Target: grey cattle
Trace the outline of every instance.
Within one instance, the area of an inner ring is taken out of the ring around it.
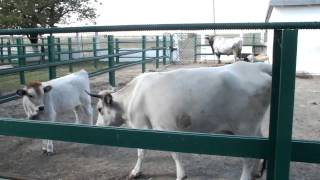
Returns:
[[[88,74],[84,69],[80,71],[55,79],[45,82],[32,82],[22,89],[18,89],[16,93],[20,96],[22,96],[22,103],[26,114],[29,119],[38,120],[45,120],[56,121],[56,117],[61,113],[70,111],[74,111],[76,120],[76,123],[79,123],[78,112],[81,111],[86,115],[85,119],[89,120],[92,125],[92,115],[91,98],[84,91],[90,91],[90,83],[89,79]],[[47,153],[53,153],[53,144],[51,140],[43,140],[42,150]]]
[[[212,50],[212,53],[216,55],[218,59],[218,63],[220,64],[221,63],[220,59],[221,55],[234,55],[234,62],[236,62],[237,58],[239,59],[241,58],[242,44],[243,44],[242,39],[238,38],[226,38],[219,36],[206,36],[206,40],[207,39]]]
[[[186,131],[212,133],[227,132],[239,135],[261,136],[261,123],[264,115],[270,103],[271,79],[272,68],[271,65],[262,63],[249,63],[240,61],[233,64],[219,67],[209,67],[189,69],[182,69],[166,72],[156,72],[141,74],[133,80],[126,86],[116,92],[111,93],[107,91],[102,91],[98,94],[91,94],[91,96],[99,98],[97,108],[99,112],[98,116],[97,125],[104,126],[118,126],[125,124],[132,128],[177,131]],[[254,178],[255,174],[255,170],[260,161],[253,159],[244,159],[243,169],[240,180],[249,180]],[[177,173],[177,180],[185,179],[186,175],[180,160],[178,153],[171,153],[175,162]],[[137,163],[131,172],[130,177],[137,177],[141,172],[141,167],[144,154],[144,150],[139,149]]]

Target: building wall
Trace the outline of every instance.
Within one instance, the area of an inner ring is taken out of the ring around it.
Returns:
[[[320,30],[299,30],[298,37],[297,62],[297,71],[303,71],[308,72],[312,74],[320,75]],[[274,7],[270,18],[269,22],[305,22],[320,21],[320,5],[315,6],[308,6],[278,7]],[[272,62],[272,53],[273,35],[273,31],[269,30],[268,33],[268,49],[267,54]]]

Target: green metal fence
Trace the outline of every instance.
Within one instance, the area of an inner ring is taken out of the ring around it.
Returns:
[[[1,61],[0,65],[8,65],[13,66],[10,68],[0,69],[0,81],[2,81],[0,89],[0,104],[19,98],[12,92],[16,89],[32,80],[37,80],[44,81],[65,75],[78,69],[84,68],[90,73],[90,77],[96,76],[105,73],[109,73],[109,83],[114,87],[116,82],[115,70],[138,64],[142,64],[142,72],[146,71],[145,64],[157,61],[161,58],[166,59],[170,57],[166,56],[159,56],[159,51],[167,51],[166,47],[159,47],[155,41],[148,40],[144,35],[144,41],[139,37],[133,37],[131,42],[127,42],[118,37],[115,41],[113,35],[108,35],[106,39],[101,39],[99,43],[97,37],[88,37],[85,43],[81,42],[81,46],[88,47],[84,49],[75,49],[74,46],[80,46],[80,42],[73,42],[71,37],[60,38],[52,34],[45,38],[41,38],[38,44],[32,44],[28,43],[28,39],[24,39],[20,37],[7,37],[8,44],[1,45],[2,52],[8,52],[0,54]],[[151,57],[147,57],[145,53],[149,51],[156,51],[155,55]],[[120,58],[130,59],[134,58],[136,59],[129,62],[123,62]],[[127,43],[131,43],[130,47],[139,47],[133,50],[125,47]],[[130,57],[127,55],[140,53],[140,56],[135,55]],[[16,44],[10,44],[13,38]],[[86,53],[86,55],[80,56],[79,53]],[[163,42],[164,45],[170,42]],[[29,48],[29,52],[25,51]],[[157,35],[155,38],[159,38]],[[39,52],[39,46],[41,50]]]
[[[45,33],[79,32],[141,30],[192,30],[215,29],[274,29],[273,69],[269,138],[239,136],[219,135],[197,133],[177,132],[168,132],[119,128],[55,123],[20,120],[9,118],[0,118],[0,134],[10,136],[16,136],[58,140],[83,143],[117,146],[123,147],[152,149],[168,151],[231,156],[240,157],[263,158],[268,160],[267,180],[285,180],[289,179],[290,161],[314,163],[320,163],[320,142],[310,141],[292,140],[292,123],[294,95],[296,55],[297,43],[298,29],[320,29],[320,22],[314,22],[310,23],[298,22],[296,23],[282,23],[220,24],[183,24],[159,25],[106,26],[94,27],[37,29],[1,30],[0,34],[23,34],[32,32]],[[56,63],[51,66],[58,65]]]

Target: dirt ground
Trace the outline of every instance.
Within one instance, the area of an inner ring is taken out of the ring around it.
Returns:
[[[89,180],[93,179],[110,180],[117,180],[126,179],[128,174],[135,164],[137,156],[136,149],[122,148],[62,142],[58,141],[54,141],[55,154],[51,156],[44,155],[41,151],[41,141],[37,139],[10,137],[0,136],[0,175],[10,175],[19,176],[24,179],[77,180]],[[315,77],[311,79],[296,78],[296,90],[294,120],[293,137],[302,139],[315,140],[320,140],[320,77]],[[218,180],[222,179],[229,180],[236,180],[240,178],[241,168],[242,163],[240,158],[191,154],[183,154],[182,157],[188,179],[193,180]],[[156,151],[148,151],[143,166],[143,176],[138,179],[147,180],[162,180],[175,179],[175,165],[169,153]],[[316,180],[320,179],[320,165],[303,163],[292,163],[290,176],[292,180]],[[24,118],[25,116],[21,103],[21,99],[0,105],[0,116],[5,117]],[[116,72],[117,83],[124,83],[130,81],[132,78],[141,73],[141,66],[130,67]],[[91,86],[93,93],[106,88],[107,75],[102,75],[91,79]],[[163,70],[169,70],[184,67],[188,68],[193,67],[207,66],[211,64],[191,64],[187,65],[172,65],[160,68]],[[63,121],[72,122],[73,116],[66,114],[62,116]],[[268,117],[265,117],[264,130],[266,136],[268,129]],[[155,70],[153,65],[148,65],[147,70]],[[93,101],[93,105],[97,102]]]

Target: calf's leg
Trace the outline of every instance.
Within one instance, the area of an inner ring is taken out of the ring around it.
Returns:
[[[140,176],[142,172],[141,170],[143,159],[144,159],[145,151],[144,149],[138,149],[138,158],[135,166],[132,170],[129,176],[130,179],[136,178],[136,177]]]
[[[182,180],[186,178],[185,172],[180,159],[179,153],[172,152],[171,154],[173,159],[174,159],[176,167],[176,172],[177,180]]]

